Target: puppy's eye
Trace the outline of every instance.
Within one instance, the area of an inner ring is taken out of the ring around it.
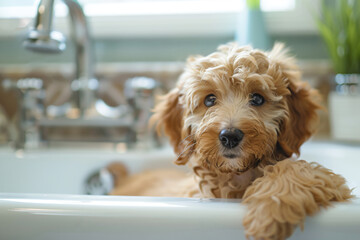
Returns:
[[[254,93],[250,95],[250,104],[254,106],[260,106],[264,104],[265,100],[263,96],[257,93]]]
[[[205,106],[210,107],[215,105],[216,101],[216,96],[214,94],[210,94],[208,95],[207,95],[204,101]]]

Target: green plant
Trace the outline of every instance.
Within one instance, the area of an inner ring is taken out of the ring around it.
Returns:
[[[334,69],[337,73],[349,74],[350,73],[360,73],[360,1],[356,0],[322,0],[321,7],[321,11],[317,21],[318,28],[326,44],[333,63]]]

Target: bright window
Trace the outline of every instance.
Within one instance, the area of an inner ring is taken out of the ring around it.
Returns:
[[[220,36],[231,36],[236,30],[237,17],[245,7],[245,0],[79,0],[88,18],[94,35],[102,37],[178,37],[215,35]],[[261,5],[269,33],[294,34],[315,33],[315,28],[308,6],[317,6],[320,0],[262,0]],[[30,25],[35,13],[35,3],[31,0],[19,0],[7,1],[1,0],[0,5],[0,29],[4,36],[18,34],[12,29],[24,29]],[[55,10],[57,18],[55,22],[57,30],[67,29],[68,22],[66,18],[67,10],[61,0],[55,0],[56,5]]]
[[[184,14],[204,14],[217,13],[236,12],[240,11],[244,8],[245,2],[244,0],[79,0],[79,3],[82,5],[87,16],[114,16],[137,15],[161,15]],[[15,0],[13,1],[0,1],[0,18],[15,18],[30,17],[38,1],[30,0]],[[268,12],[273,11],[289,11],[295,9],[295,0],[263,0],[261,3],[261,9]],[[57,16],[63,16],[67,13],[66,8],[60,0],[55,1],[57,6],[56,8]]]

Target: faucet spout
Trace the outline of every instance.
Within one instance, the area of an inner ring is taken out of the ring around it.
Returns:
[[[72,107],[79,110],[79,117],[85,117],[87,109],[95,102],[95,93],[94,91],[98,84],[98,82],[94,76],[94,55],[89,31],[89,27],[83,10],[79,3],[75,0],[63,0],[69,11],[70,17],[72,22],[71,27],[73,40],[75,44],[76,54],[75,60],[76,64],[76,77],[71,84],[73,92],[71,102]],[[66,49],[66,40],[62,33],[52,30],[52,23],[54,11],[54,0],[41,0],[38,6],[33,28],[29,32],[24,44],[27,49],[38,52],[47,53],[59,53]]]
[[[30,30],[26,39],[23,44],[25,48],[32,51],[46,53],[59,53],[65,50],[66,46],[65,42],[66,40],[62,33],[54,31],[52,31],[53,9],[54,4],[54,0],[42,0],[39,4],[37,10],[37,14],[34,23],[34,27]]]

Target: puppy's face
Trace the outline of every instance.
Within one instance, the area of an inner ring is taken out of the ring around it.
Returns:
[[[203,165],[210,168],[216,168],[223,172],[243,172],[258,165],[263,157],[271,155],[275,147],[282,120],[286,118],[286,110],[284,98],[289,92],[284,81],[277,82],[266,73],[259,73],[254,66],[238,63],[242,68],[232,69],[233,65],[228,66],[224,65],[215,69],[209,68],[204,73],[198,72],[198,76],[185,83],[183,95],[183,104],[187,109],[184,121],[185,127],[189,128],[194,141],[196,145],[194,150],[202,156]]]
[[[180,79],[177,88],[165,97],[163,102],[159,104],[155,110],[154,118],[163,123],[166,132],[170,137],[176,151],[179,155],[178,163],[183,164],[187,161],[190,155],[195,154],[206,168],[225,173],[241,173],[257,166],[262,162],[297,153],[300,145],[312,134],[311,123],[316,116],[315,110],[318,106],[311,100],[312,90],[300,87],[298,77],[293,71],[294,67],[291,59],[286,57],[279,49],[275,49],[270,53],[264,53],[249,47],[240,48],[234,45],[220,47],[220,51],[205,57],[198,57],[190,59],[184,73]],[[303,130],[291,128],[303,127]]]

